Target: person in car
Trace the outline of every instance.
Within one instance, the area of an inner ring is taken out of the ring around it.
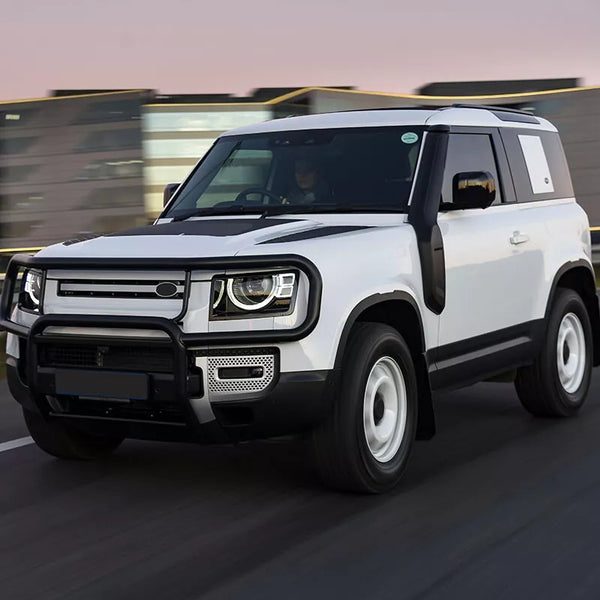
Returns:
[[[316,162],[308,158],[300,158],[295,161],[294,166],[294,183],[292,187],[283,199],[283,204],[301,204],[324,203],[331,201],[331,191],[328,185],[322,177]]]

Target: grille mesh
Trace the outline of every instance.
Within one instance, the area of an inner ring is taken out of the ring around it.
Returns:
[[[229,395],[240,393],[255,393],[263,391],[270,385],[274,378],[275,374],[275,355],[269,355],[239,356],[228,356],[208,357],[207,363],[208,371],[208,391],[211,396]],[[232,367],[262,367],[263,373],[261,377],[254,378],[221,380],[218,376],[218,369]]]
[[[173,352],[167,348],[144,348],[139,346],[81,345],[70,345],[44,344],[39,347],[39,361],[41,366],[50,367],[78,367],[117,370],[169,373],[174,371],[174,359]]]

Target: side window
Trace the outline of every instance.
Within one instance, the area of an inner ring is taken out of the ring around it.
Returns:
[[[496,184],[496,195],[493,205],[502,203],[501,189],[491,137],[486,134],[450,134],[442,190],[442,203],[449,204],[453,203],[452,192],[452,186],[453,178],[457,173],[482,171],[491,173]]]
[[[506,149],[515,186],[518,202],[527,202],[569,198],[574,195],[568,167],[560,139],[558,133],[528,129],[500,128],[502,138]]]

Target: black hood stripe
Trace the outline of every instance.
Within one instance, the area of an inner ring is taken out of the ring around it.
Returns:
[[[294,242],[340,234],[360,230],[368,229],[371,227],[365,226],[326,226],[307,231],[289,234],[288,234],[262,242],[261,244]]]
[[[295,219],[275,219],[253,218],[251,219],[204,219],[179,222],[173,222],[136,228],[114,233],[109,235],[115,237],[140,236],[147,236],[160,235],[164,236],[183,235],[224,237],[239,235],[275,226],[302,221]]]

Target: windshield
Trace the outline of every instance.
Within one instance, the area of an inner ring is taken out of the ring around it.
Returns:
[[[298,210],[406,212],[422,138],[424,126],[400,127],[298,131],[223,137],[216,143],[179,192],[175,200],[163,217],[184,218],[197,214],[225,214],[239,212],[261,212],[275,209],[277,213]]]

